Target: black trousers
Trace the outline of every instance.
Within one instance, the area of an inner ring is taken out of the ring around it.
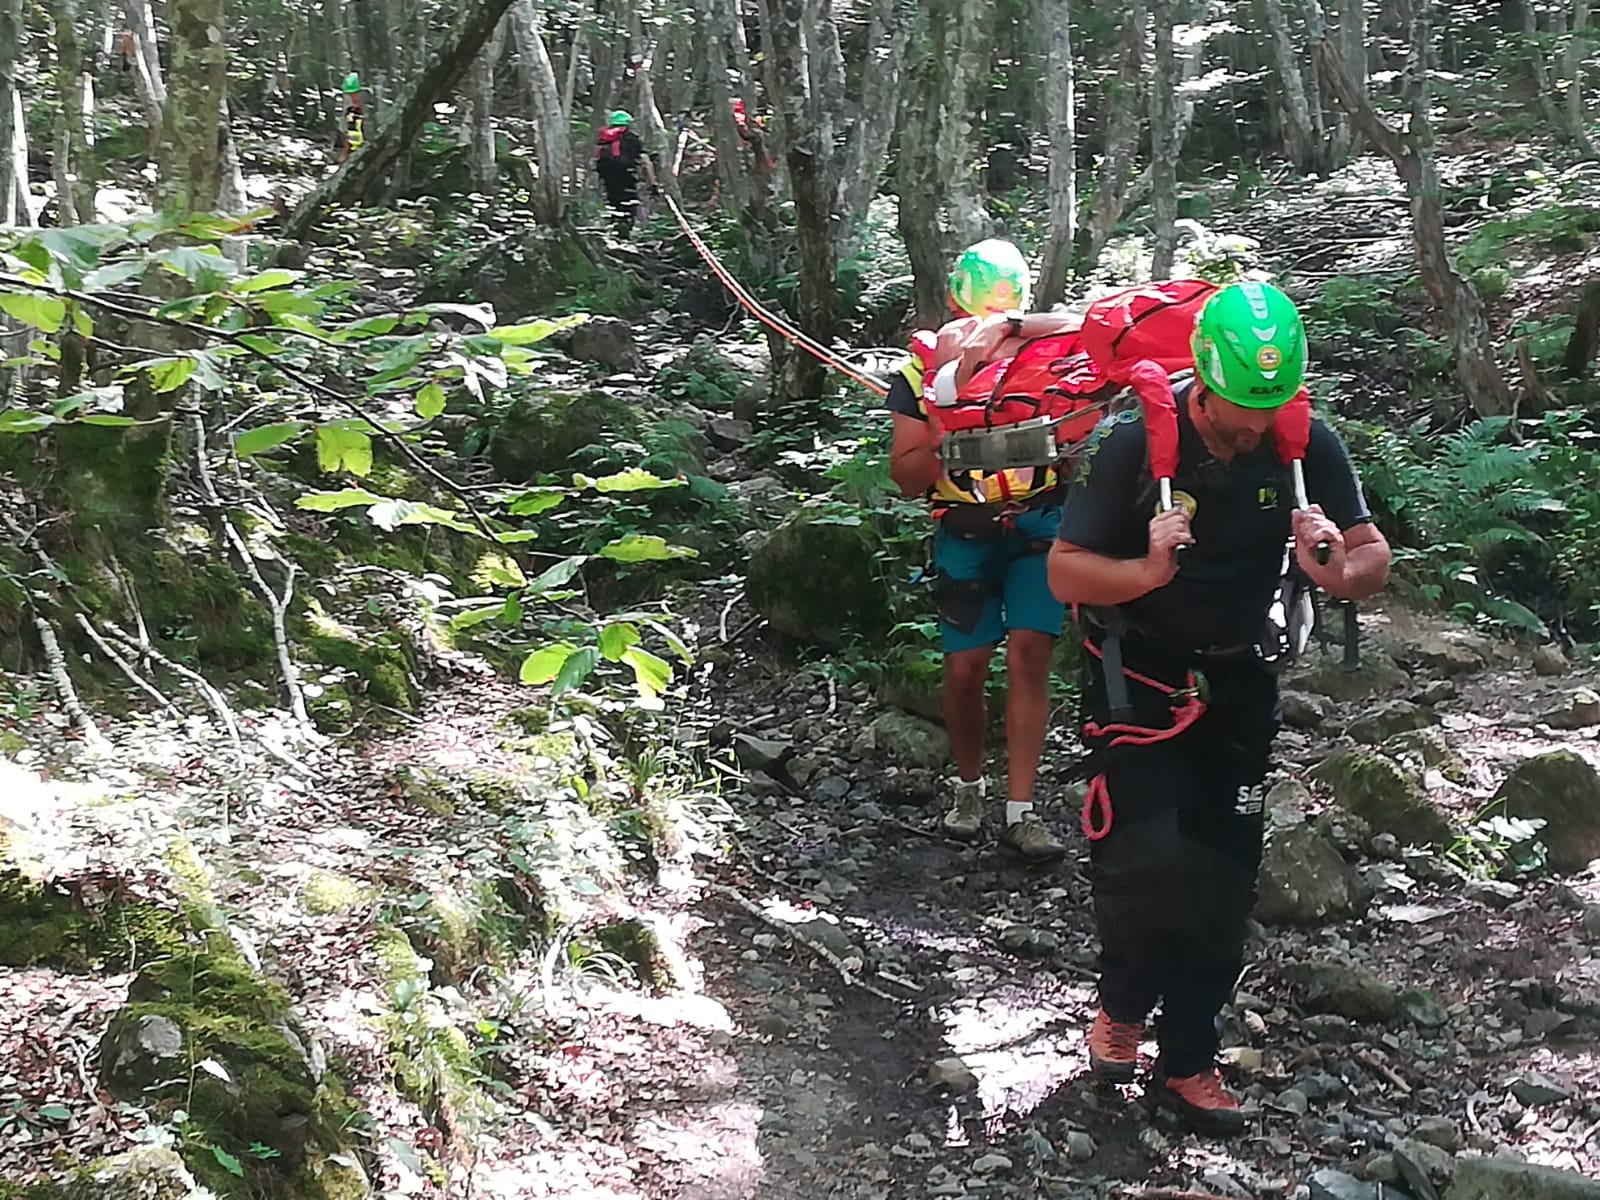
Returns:
[[[1199,666],[1207,709],[1193,725],[1171,740],[1140,746],[1111,746],[1112,735],[1086,736],[1103,776],[1112,814],[1110,832],[1091,843],[1090,873],[1101,951],[1100,1001],[1112,1020],[1141,1022],[1159,1005],[1160,1069],[1170,1076],[1189,1076],[1212,1068],[1219,1040],[1218,1014],[1229,998],[1241,970],[1249,916],[1256,899],[1264,823],[1264,781],[1278,724],[1277,680],[1252,656]],[[1172,687],[1183,687],[1189,663],[1154,648],[1123,639],[1124,667]],[[1122,722],[1158,730],[1172,726],[1172,697],[1130,678],[1127,689],[1134,714]],[[1104,726],[1110,720],[1102,665],[1085,651],[1084,718]]]
[[[606,165],[606,160],[602,159],[599,173],[606,193],[607,203],[621,215],[632,216],[638,200],[638,180],[634,171],[620,165]]]

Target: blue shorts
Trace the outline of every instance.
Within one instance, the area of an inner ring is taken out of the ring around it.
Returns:
[[[1058,637],[1064,624],[1065,606],[1050,594],[1047,576],[1047,552],[1033,549],[1031,542],[1054,540],[1061,515],[1060,505],[1020,513],[1014,520],[1015,528],[999,538],[962,538],[949,533],[941,523],[934,536],[932,560],[935,569],[942,648],[945,654],[998,645],[1010,630],[1031,630]]]

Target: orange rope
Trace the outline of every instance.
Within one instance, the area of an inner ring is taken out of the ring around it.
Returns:
[[[859,370],[772,312],[745,289],[694,229],[670,193],[663,192],[663,199],[692,245],[718,279],[740,305],[754,317],[790,342],[881,397],[888,393],[888,385],[871,375]],[[680,136],[680,150],[674,165],[674,178],[681,158],[681,146],[688,136],[685,130]]]

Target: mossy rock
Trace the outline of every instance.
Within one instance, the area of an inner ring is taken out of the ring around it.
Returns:
[[[510,482],[525,482],[542,473],[564,472],[577,452],[590,445],[636,440],[642,423],[639,411],[599,390],[584,393],[526,396],[515,399],[500,418],[487,453],[498,476]]]
[[[1401,733],[1390,738],[1384,743],[1383,750],[1403,765],[1415,765],[1417,770],[1438,770],[1447,781],[1461,785],[1467,782],[1469,774],[1467,763],[1451,745],[1441,729],[1435,726]]]
[[[1558,750],[1534,756],[1517,765],[1494,796],[1508,816],[1544,820],[1538,839],[1548,848],[1549,866],[1560,872],[1583,871],[1593,859],[1600,858],[1600,776],[1586,760],[1570,750]]]
[[[415,662],[410,648],[401,637],[390,631],[373,634],[361,632],[331,617],[314,600],[298,623],[298,639],[312,658],[325,666],[342,668],[361,680],[365,694],[376,703],[408,713],[414,711],[420,698],[420,691],[414,680]]]
[[[167,1147],[144,1146],[106,1158],[80,1168],[64,1183],[17,1193],[26,1200],[178,1200],[193,1200],[200,1195],[198,1183],[178,1153]]]
[[[1417,779],[1391,758],[1372,751],[1352,750],[1335,754],[1314,769],[1312,777],[1329,785],[1340,805],[1364,819],[1375,831],[1391,833],[1405,844],[1438,845],[1447,844],[1454,834],[1449,821],[1426,797]]]
[[[1410,678],[1388,654],[1376,648],[1367,648],[1362,651],[1360,667],[1354,672],[1345,672],[1341,660],[1323,657],[1292,672],[1287,681],[1289,685],[1299,690],[1340,700],[1362,700],[1408,688],[1411,683]]]
[[[824,518],[814,509],[802,509],[783,522],[752,554],[747,572],[746,593],[753,606],[776,631],[801,642],[829,649],[840,649],[853,638],[879,640],[889,631],[891,594],[877,562],[882,543],[866,525],[841,523]]]
[[[528,943],[529,935],[526,914],[517,907],[502,881],[487,878],[465,877],[418,894],[397,922],[415,949],[432,963],[431,978],[437,986],[459,985],[481,965],[506,962]]]
[[[930,720],[943,721],[943,668],[940,660],[929,655],[893,655],[885,665],[877,689],[877,698],[882,703]]]
[[[225,934],[207,933],[202,943],[143,968],[129,989],[127,1004],[113,1016],[101,1041],[101,1082],[115,1096],[167,1116],[182,1107],[193,1135],[184,1159],[199,1180],[223,1196],[340,1200],[349,1195],[347,1174],[311,1168],[333,1154],[349,1157],[346,1131],[360,1112],[327,1069],[320,1046],[296,1021],[285,989],[254,972]],[[222,1169],[209,1147],[222,1149],[245,1165],[242,1179]],[[248,1152],[257,1142],[279,1153],[265,1161]],[[217,1069],[199,1069],[201,1062],[211,1062]]]
[[[466,788],[449,773],[425,765],[403,764],[395,768],[391,780],[391,786],[394,792],[408,804],[432,816],[451,817],[456,815],[460,805],[467,797]]]
[[[146,904],[129,904],[115,900],[99,912],[92,912],[72,895],[68,884],[41,884],[14,869],[4,869],[5,850],[4,837],[0,834],[0,966],[23,968],[42,965],[71,970],[87,970],[104,966],[119,966],[167,953],[183,944],[183,919],[177,914]]]
[[[299,893],[300,904],[308,914],[320,916],[347,915],[371,906],[376,897],[375,891],[370,885],[339,873],[320,869],[313,871]]]

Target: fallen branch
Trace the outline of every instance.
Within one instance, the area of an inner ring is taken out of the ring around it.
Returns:
[[[132,664],[107,642],[81,610],[74,614],[78,625],[102,653],[110,661],[140,690],[150,697],[159,709],[177,717],[182,715],[175,705],[151,683],[138,674]]]
[[[267,584],[246,544],[229,517],[215,488],[206,454],[207,435],[201,412],[196,408],[189,411],[197,468],[205,497],[251,582],[268,607],[272,620],[275,645],[279,668],[289,699],[291,711],[302,732],[309,735],[314,732],[297,667],[291,655],[286,626],[287,616],[292,598],[297,566],[286,559],[284,588],[280,595]]]
[[[33,621],[43,648],[48,671],[64,708],[83,734],[86,743],[100,750],[109,749],[109,743],[101,733],[79,698],[67,670],[65,658],[53,628],[45,618],[35,610]]]
[[[834,968],[846,985],[859,988],[881,999],[897,1004],[908,1002],[882,990],[858,976],[846,961],[840,958],[818,941],[789,923],[772,916],[738,890],[730,886],[712,883],[708,885],[711,891],[727,899],[750,915],[782,934],[791,941],[803,946]]]
[[[216,688],[197,672],[172,660],[148,643],[141,647],[128,634],[115,624],[107,622],[107,630],[111,637],[128,649],[151,659],[187,681],[197,689],[217,716],[229,735],[240,769],[245,765],[245,757],[237,723],[231,709]]]
[[[1359,1050],[1353,1055],[1357,1062],[1380,1076],[1405,1098],[1412,1094],[1412,1088],[1394,1070],[1371,1054]]]

